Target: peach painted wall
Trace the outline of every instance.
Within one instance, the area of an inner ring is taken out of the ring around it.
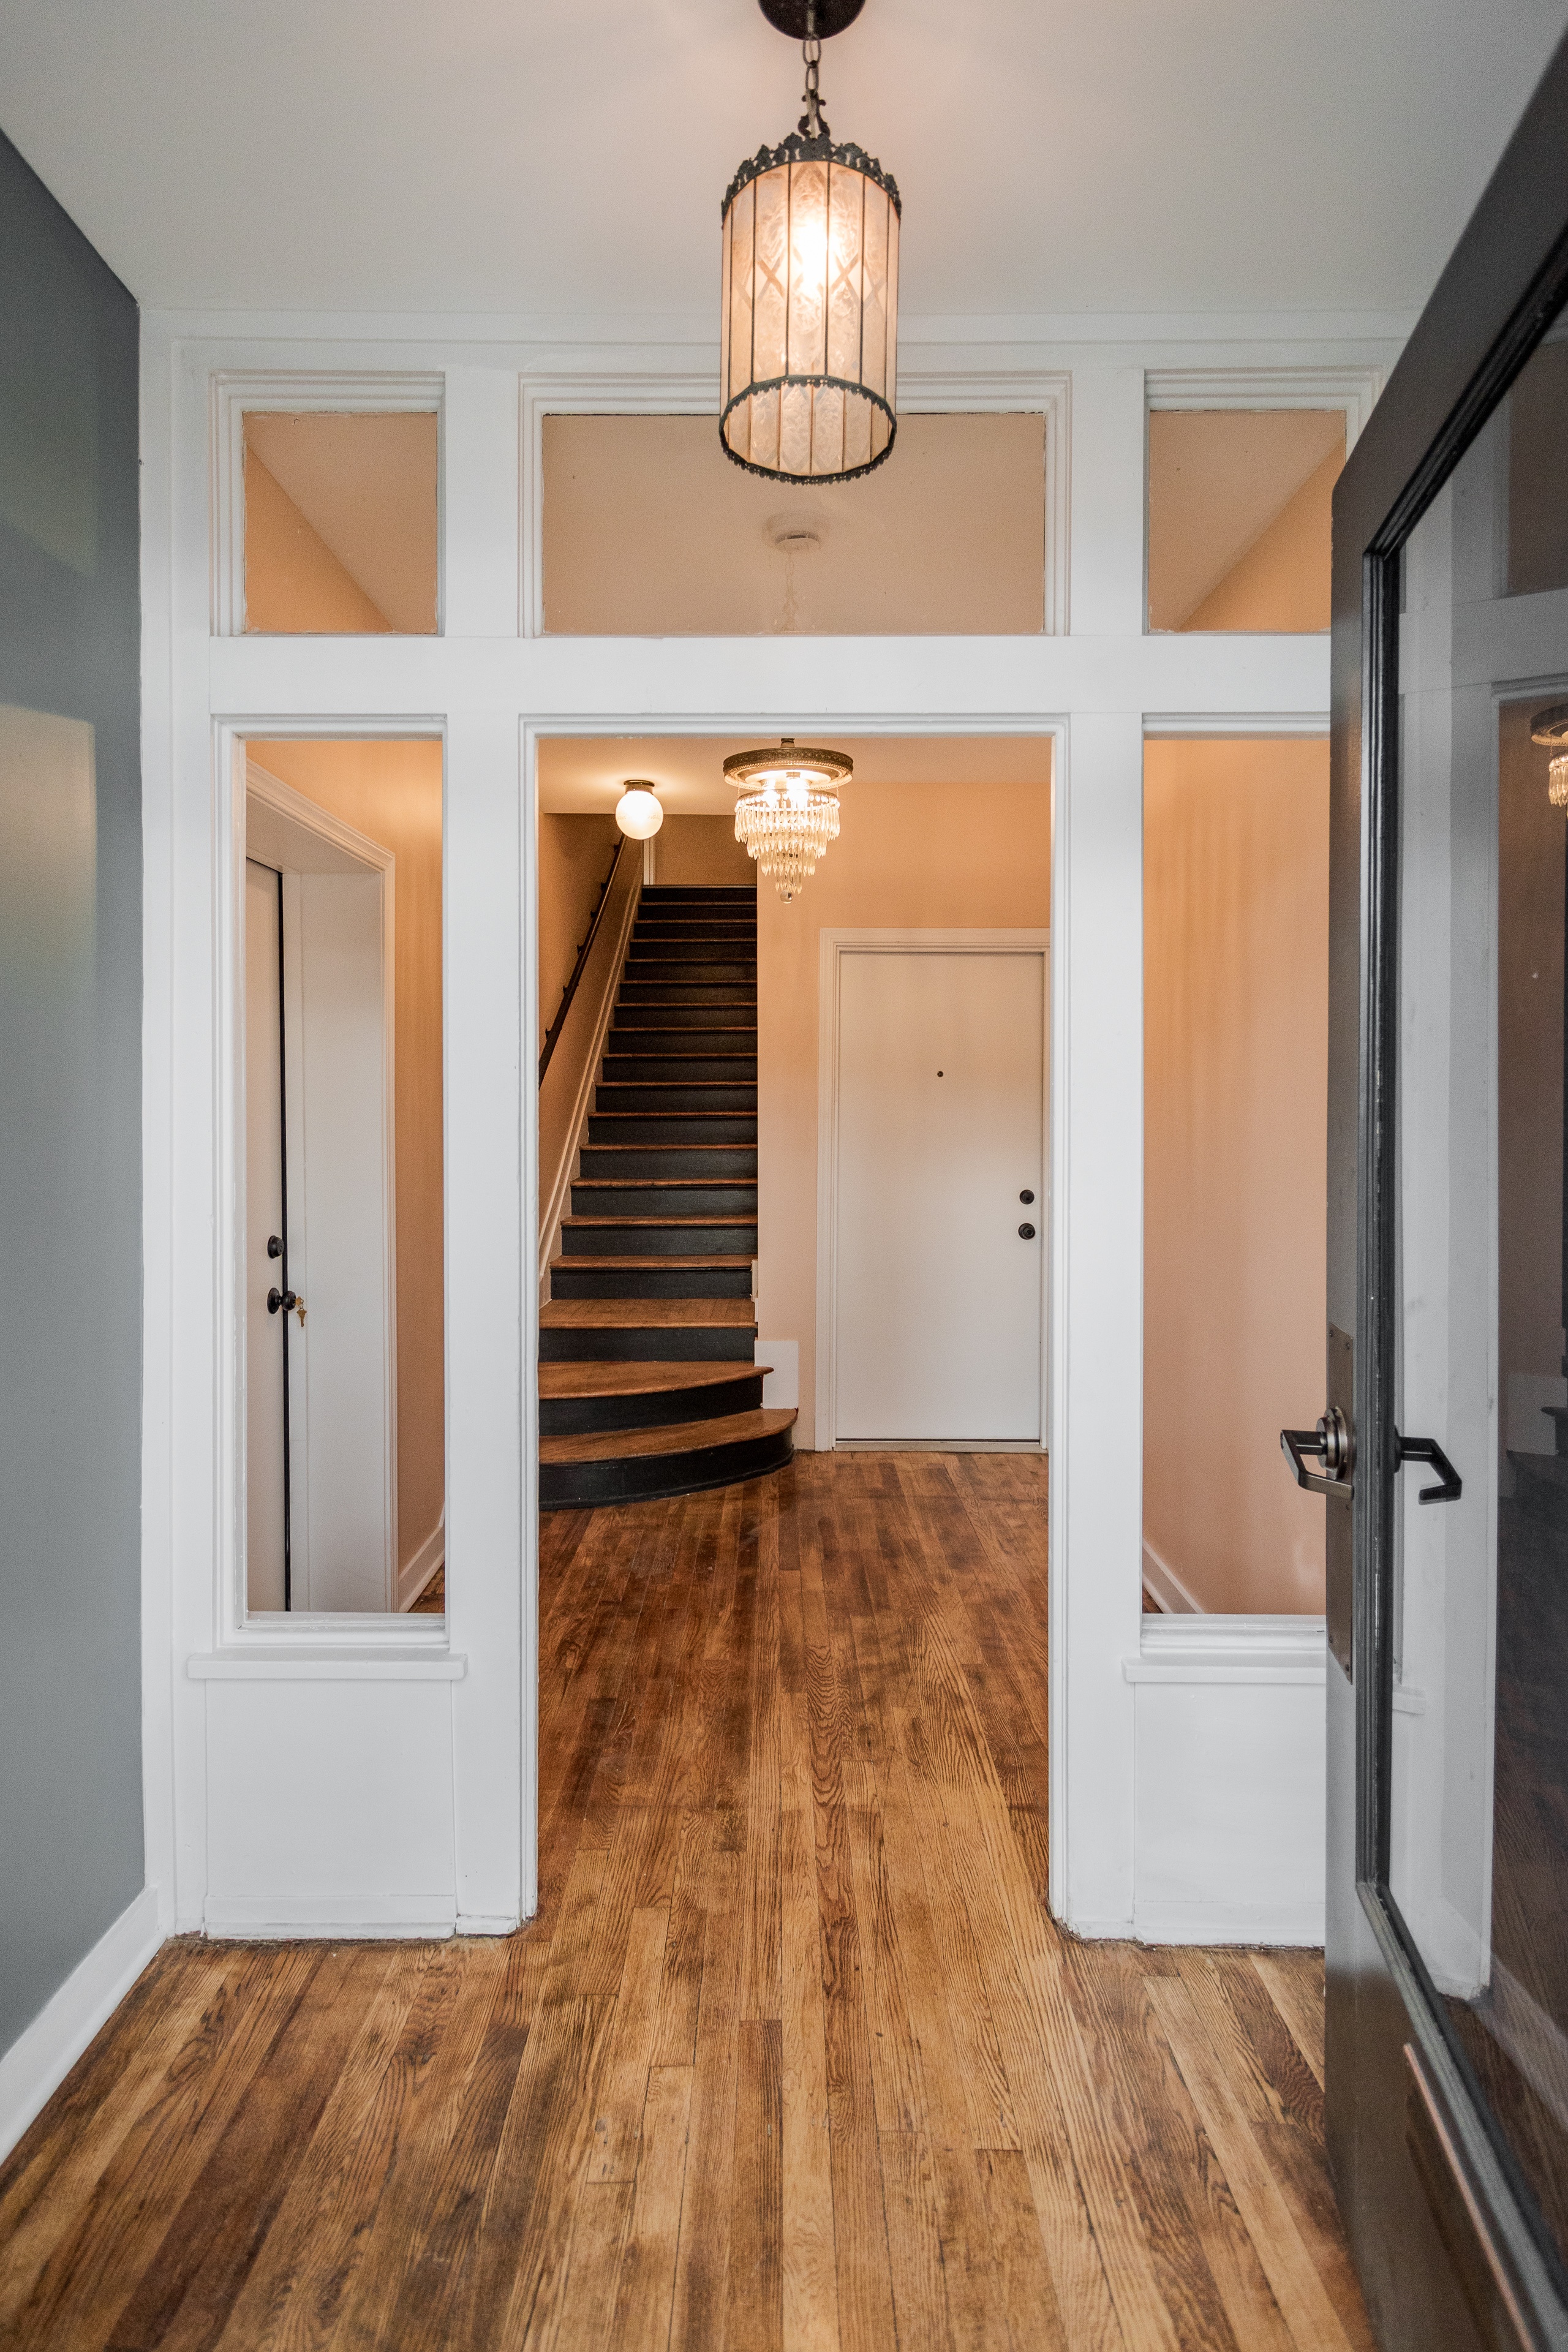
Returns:
[[[248,755],[261,767],[395,853],[395,1156],[399,1568],[405,1564],[435,1531],[445,1496],[444,1337],[444,1123],[442,1074],[442,747],[434,741],[250,741]]]
[[[733,819],[727,815],[668,816],[656,839],[656,885],[756,887],[757,869],[742,844],[735,839]]]
[[[246,626],[249,632],[296,634],[385,634],[392,625],[344,568],[256,454],[247,450],[244,473],[245,509]]]
[[[826,928],[1046,928],[1050,908],[1050,793],[1039,784],[969,785],[851,783],[844,790],[842,832],[810,880],[787,906],[765,880],[758,892],[759,1066],[759,1332],[763,1339],[799,1340],[800,1415],[795,1437],[804,1450],[815,1447],[819,933]]]
[[[1328,747],[1323,741],[1151,742],[1145,761],[1144,1542],[1205,1612],[1320,1613],[1323,1606],[1323,1512],[1290,1483],[1279,1446],[1281,1425],[1310,1425],[1320,1410],[1325,1360],[1328,900]]]
[[[621,837],[612,815],[600,814],[541,814],[538,818],[539,1046],[556,1014],[580,946],[585,937],[618,841]],[[641,864],[641,845],[629,844],[626,855]]]
[[[1184,625],[1186,631],[1256,631],[1311,632],[1326,630],[1331,624],[1331,492],[1345,460],[1342,448],[1327,456],[1268,528]]]

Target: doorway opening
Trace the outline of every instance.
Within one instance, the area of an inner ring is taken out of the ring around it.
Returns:
[[[243,755],[243,1034],[245,1603],[249,1617],[444,1613],[446,1548],[442,941],[442,747],[436,740],[248,740]]]

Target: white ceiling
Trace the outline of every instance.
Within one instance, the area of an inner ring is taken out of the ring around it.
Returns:
[[[711,331],[721,194],[739,159],[794,126],[800,57],[744,0],[0,0],[0,123],[141,300],[161,306],[474,311]],[[1408,310],[1424,299],[1568,17],[1563,0],[873,0],[856,26],[827,46],[822,80],[833,130],[878,153],[905,193],[905,320],[1125,310]]]
[[[611,814],[627,778],[652,781],[668,814],[730,814],[736,798],[721,774],[723,759],[769,739],[754,737],[560,737],[542,740],[538,750],[538,803],[546,814]],[[847,797],[858,782],[910,783],[931,782],[982,788],[988,784],[1022,782],[1049,785],[1051,739],[1039,737],[855,737],[834,732],[829,743],[853,757],[854,776],[839,788]]]

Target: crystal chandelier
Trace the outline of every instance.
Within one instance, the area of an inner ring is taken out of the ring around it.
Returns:
[[[787,737],[778,746],[735,754],[724,761],[725,779],[741,793],[735,811],[735,835],[785,903],[814,873],[820,856],[839,834],[839,803],[835,788],[853,775],[853,762],[845,753],[798,745]]]
[[[1536,744],[1552,750],[1554,754],[1548,766],[1548,794],[1551,804],[1560,810],[1568,810],[1568,704],[1558,704],[1537,712],[1532,719],[1531,740]]]
[[[759,0],[763,13],[778,29],[803,40],[805,67],[805,110],[795,132],[739,165],[722,204],[721,440],[731,459],[753,474],[796,481],[842,481],[868,472],[889,457],[896,436],[896,333],[900,200],[895,180],[854,143],[835,144],[820,110],[818,78],[821,40],[844,29],[858,15],[864,0]]]

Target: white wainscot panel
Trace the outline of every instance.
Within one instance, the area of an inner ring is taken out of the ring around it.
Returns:
[[[1139,1656],[1123,1668],[1135,1688],[1135,1933],[1143,1942],[1321,1945],[1325,1932],[1325,1683],[1323,1620],[1188,1615],[1145,1618]]]
[[[203,1922],[209,1933],[349,1937],[449,1935],[456,1920],[451,1684],[445,1681],[212,1681],[206,1684],[210,1874]]]

